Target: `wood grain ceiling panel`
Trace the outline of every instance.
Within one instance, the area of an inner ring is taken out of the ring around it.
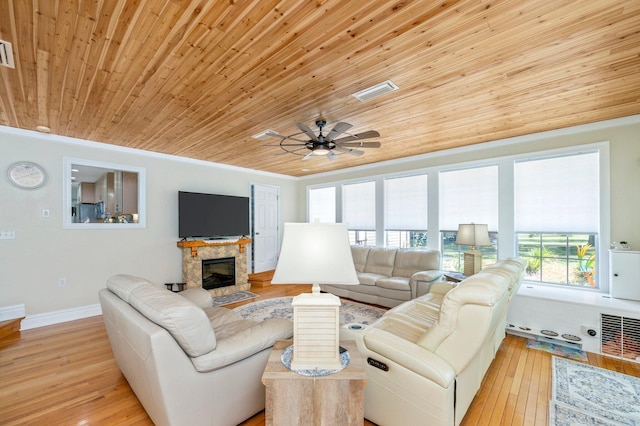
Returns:
[[[194,0],[89,1],[85,0],[1,0],[0,5],[0,38],[13,43],[17,68],[0,68],[0,124],[30,130],[46,125],[55,134],[296,176],[355,166],[640,113],[640,2],[604,0],[551,2],[540,0],[375,1],[361,0],[256,0],[243,2]],[[362,157],[341,155],[333,162],[321,157],[306,161],[265,144],[277,144],[280,140],[257,141],[250,136],[269,128],[284,135],[297,133],[296,121],[314,127],[314,120],[323,117],[331,128],[338,120],[353,123],[353,133],[374,129],[380,132],[381,149],[367,149]],[[362,104],[350,94],[390,79],[401,89]]]

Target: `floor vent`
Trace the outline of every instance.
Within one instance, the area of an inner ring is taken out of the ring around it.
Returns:
[[[368,88],[351,95],[362,102],[368,101],[374,98],[399,89],[392,81],[388,80],[382,83]]]
[[[1,40],[0,41],[0,65],[12,68],[15,68],[15,66],[12,47],[11,43]]]
[[[601,351],[603,354],[623,359],[640,362],[640,319],[631,318],[605,314],[601,314]]]

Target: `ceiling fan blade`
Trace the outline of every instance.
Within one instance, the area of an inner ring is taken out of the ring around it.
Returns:
[[[337,140],[333,140],[334,143],[339,144],[343,142],[358,140],[366,139],[380,136],[379,132],[372,130],[361,133],[353,135],[346,136]]]
[[[352,125],[348,123],[342,122],[338,122],[333,128],[327,135],[325,139],[328,141],[332,141],[338,136],[343,133],[347,130],[352,127]]]
[[[355,149],[351,149],[339,147],[335,147],[334,150],[345,153],[355,156],[360,156],[364,154],[364,151],[362,151]]]
[[[381,147],[381,143],[379,142],[367,142],[361,141],[363,142],[347,142],[339,143],[338,146],[341,147],[347,147],[366,148],[377,148]]]
[[[303,123],[296,123],[296,126],[303,132],[312,140],[314,141],[318,141],[317,137],[313,131],[306,125]]]
[[[301,159],[303,161],[308,160],[314,156],[314,155],[313,151],[311,151]]]

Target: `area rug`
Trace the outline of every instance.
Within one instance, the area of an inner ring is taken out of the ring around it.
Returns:
[[[241,291],[227,295],[212,297],[212,306],[221,306],[230,304],[258,297],[258,295],[247,291]]]
[[[244,318],[259,321],[272,318],[293,319],[293,308],[291,304],[293,297],[280,297],[258,301],[234,308]],[[341,305],[339,311],[340,316],[339,321],[341,325],[352,323],[371,324],[387,311],[383,309],[345,300],[341,300]]]
[[[640,378],[635,377],[553,356],[552,361],[552,400],[550,404],[550,425],[556,426],[588,424],[593,425],[633,425],[640,426]]]
[[[559,345],[549,342],[542,341],[534,339],[528,339],[526,343],[526,347],[531,349],[540,350],[556,355],[571,359],[577,361],[581,361],[585,362],[588,361],[588,357],[586,353],[580,349],[568,347],[561,345]]]

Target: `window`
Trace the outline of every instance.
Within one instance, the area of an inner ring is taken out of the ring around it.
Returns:
[[[515,184],[514,217],[517,249],[518,255],[528,262],[526,279],[542,282],[574,286],[597,287],[596,265],[599,230],[599,152],[590,152],[563,156],[515,162],[514,171]]]
[[[375,181],[351,184],[346,184],[342,186],[343,200],[343,222],[347,223],[350,239],[352,244],[367,245],[376,245],[375,220],[376,203],[375,194]]]
[[[336,187],[329,187],[309,190],[308,221],[311,222],[318,221],[322,223],[336,223]]]
[[[385,247],[427,247],[427,174],[406,177],[384,179]]]
[[[486,265],[494,263],[497,259],[498,202],[498,166],[490,166],[448,171],[439,173],[439,210],[441,237],[442,265],[444,270],[463,271],[463,252],[472,249],[468,246],[460,246],[455,244],[459,224],[477,223],[487,224],[492,246],[475,248],[482,253],[482,264]]]

